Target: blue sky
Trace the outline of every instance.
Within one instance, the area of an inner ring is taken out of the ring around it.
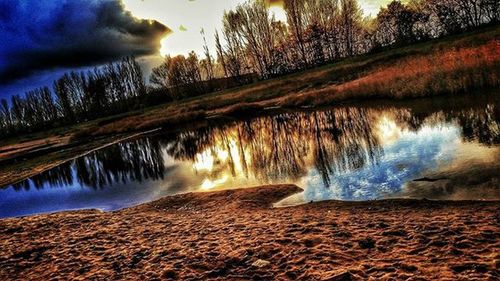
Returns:
[[[138,19],[128,12],[120,1],[114,0],[41,0],[35,1],[11,0],[0,2],[0,96],[7,97],[13,94],[22,94],[26,90],[42,84],[46,84],[56,78],[65,70],[96,65],[106,62],[113,61],[127,55],[144,56],[157,53],[160,46],[160,40],[170,31],[165,25],[153,20]]]

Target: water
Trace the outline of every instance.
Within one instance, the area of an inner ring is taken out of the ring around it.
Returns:
[[[233,121],[178,133],[161,133],[123,142],[89,154],[14,185],[0,189],[0,218],[75,209],[97,208],[107,211],[135,205],[170,195],[195,191],[208,191],[276,183],[294,183],[303,188],[304,192],[286,199],[277,205],[290,205],[319,200],[372,200],[397,197],[457,200],[500,200],[499,176],[500,168],[500,105],[497,97],[454,100],[424,100],[417,102],[393,104],[346,106],[317,111],[289,112],[242,121]]]

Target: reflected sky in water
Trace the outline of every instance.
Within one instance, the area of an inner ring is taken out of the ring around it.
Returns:
[[[313,188],[321,184],[321,177],[317,170],[313,169],[308,176],[305,195],[306,200],[323,200],[327,198],[332,198],[346,200],[369,200],[376,199],[399,192],[404,183],[413,179],[428,170],[435,170],[439,164],[444,165],[451,162],[454,158],[457,147],[460,143],[460,131],[454,126],[448,125],[437,127],[424,126],[417,133],[406,131],[400,132],[397,139],[383,146],[384,154],[375,165],[369,165],[340,174],[334,178],[329,188]]]
[[[7,217],[76,209],[97,208],[108,211],[135,205],[178,193],[236,188],[275,183],[295,183],[306,191],[281,201],[278,205],[289,205],[321,200],[371,200],[395,197],[440,199],[500,199],[499,187],[500,157],[499,149],[500,137],[498,101],[476,101],[472,106],[441,106],[424,101],[422,105],[361,107],[351,106],[312,112],[290,112],[243,121],[237,121],[176,133],[161,133],[117,144],[69,162],[14,185],[0,189],[0,217]]]

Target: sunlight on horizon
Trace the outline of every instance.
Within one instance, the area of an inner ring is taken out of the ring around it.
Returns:
[[[122,0],[127,10],[131,11],[133,15],[139,18],[154,19],[162,23],[170,28],[173,31],[160,41],[162,45],[160,52],[163,55],[177,55],[181,54],[186,55],[192,50],[200,55],[203,54],[203,38],[200,33],[202,29],[205,31],[207,43],[211,49],[215,46],[214,34],[216,29],[219,30],[222,28],[222,19],[224,11],[235,8],[242,0],[216,0],[208,1],[200,0],[196,1],[180,0],[165,1],[163,0]]]
[[[158,0],[121,0],[127,10],[131,11],[136,18],[153,19],[158,21],[169,27],[172,31],[161,40],[161,47],[159,51],[162,56],[171,55],[175,56],[180,54],[187,55],[192,49],[199,55],[203,55],[203,38],[200,32],[204,30],[207,43],[211,52],[214,53],[215,42],[214,38],[215,30],[222,30],[222,18],[225,11],[233,9],[239,4],[246,2],[246,0],[174,0],[170,1]],[[359,2],[361,8],[366,16],[370,15],[375,16],[381,6],[387,5],[391,0],[364,0]],[[282,1],[269,1],[270,6],[269,9],[270,14],[275,16],[276,20],[286,22],[286,16],[282,6]]]

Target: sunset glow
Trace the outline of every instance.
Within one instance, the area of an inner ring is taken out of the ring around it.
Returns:
[[[383,116],[379,121],[378,123],[379,137],[381,141],[385,144],[389,144],[394,142],[397,141],[401,134],[401,130],[393,120],[386,116]]]
[[[122,0],[127,10],[131,11],[133,15],[139,18],[152,19],[159,21],[169,27],[173,31],[161,40],[161,47],[159,52],[162,56],[183,54],[186,55],[191,49],[199,54],[203,54],[203,39],[200,33],[203,28],[208,45],[213,50],[215,43],[214,38],[215,30],[222,30],[222,17],[224,12],[234,8],[239,4],[246,2],[246,0],[219,0],[205,1],[201,0],[197,1],[177,0],[168,1],[160,0]],[[391,1],[387,0],[365,0],[359,2],[360,7],[363,11],[365,15],[376,15],[380,7],[385,5]],[[283,9],[283,1],[279,0],[268,1],[269,12],[278,21],[286,22],[286,15]]]
[[[0,0],[0,39],[0,49],[0,241],[0,280],[224,280],[377,280],[382,279],[473,280],[497,276],[495,249],[498,243],[492,219],[500,212],[500,95],[500,18],[497,1],[455,0]]]
[[[232,9],[243,1],[237,0],[190,1],[184,0],[174,0],[170,1],[158,0],[123,0],[126,9],[132,12],[132,14],[139,18],[154,19],[164,24],[173,31],[161,41],[162,45],[160,51],[163,56],[168,54],[175,55],[182,54],[186,55],[191,49],[199,54],[203,54],[203,39],[200,33],[202,29],[205,31],[207,42],[210,47],[215,46],[213,35],[216,29],[219,30],[222,28],[221,20],[225,10]]]

